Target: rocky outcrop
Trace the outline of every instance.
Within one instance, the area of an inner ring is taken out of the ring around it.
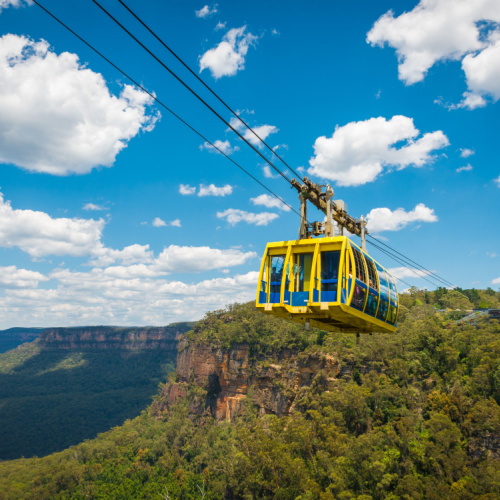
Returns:
[[[227,351],[216,347],[203,344],[192,344],[183,339],[179,342],[177,360],[177,381],[166,384],[160,398],[154,403],[154,410],[159,415],[179,398],[185,398],[189,395],[190,411],[194,414],[208,413],[218,420],[231,420],[242,412],[243,405],[248,402],[255,406],[261,414],[271,413],[281,416],[290,414],[296,405],[297,397],[302,389],[315,383],[322,384],[327,391],[341,372],[339,362],[335,357],[323,353],[301,354],[286,351],[274,356],[272,362],[250,356],[250,348],[246,345],[236,345]],[[188,391],[191,387],[202,388],[202,392]]]
[[[180,323],[164,327],[134,327],[126,328],[102,326],[91,327],[57,328],[46,329],[40,334],[39,341],[42,347],[49,350],[101,350],[116,349],[120,350],[141,349],[169,350],[175,352],[179,338],[193,326],[189,323]]]

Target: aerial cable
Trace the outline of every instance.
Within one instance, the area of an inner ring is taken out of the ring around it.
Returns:
[[[423,273],[423,272],[417,269],[413,269],[407,266],[404,261],[403,261],[399,258],[376,244],[370,241],[369,243],[383,253],[398,263],[403,265],[403,266],[411,271],[416,274],[418,278],[422,278],[423,279],[429,283],[434,286],[436,286],[436,283],[427,278],[424,274],[419,275],[418,273]]]
[[[289,183],[291,184],[291,182],[285,174],[279,169],[265,156],[254,146],[235,128],[226,120],[209,104],[186,83],[172,70],[158,57],[139,40],[108,11],[96,0],[92,0],[99,8],[119,26],[135,41],[145,50],[165,69],[178,81],[197,98],[227,126],[235,133],[267,163],[280,175]]]
[[[121,5],[152,35],[200,82],[216,99],[240,121],[266,148],[277,158],[297,177],[303,182],[302,177],[271,147],[256,133],[254,129],[247,124],[241,117],[241,116],[232,109],[210,86],[175,52],[168,45],[128,6],[122,0],[118,0]]]
[[[215,149],[229,160],[237,167],[245,173],[285,205],[288,207],[300,217],[301,217],[300,213],[296,211],[293,207],[283,200],[280,196],[275,193],[229,156],[216,146],[192,126],[161,101],[151,92],[149,91],[116,65],[88,42],[80,36],[62,21],[53,14],[36,0],[33,0],[33,2],[71,33],[129,80],[137,87],[147,94],[161,106],[196,134],[203,140],[210,144]]]
[[[368,235],[370,238],[376,240],[380,244],[404,258],[408,262],[418,267],[429,276],[431,275],[435,277],[439,281],[446,286],[451,286],[453,289],[457,287],[445,279],[441,277],[435,273],[427,269],[421,265],[392,248],[379,239],[369,234]]]

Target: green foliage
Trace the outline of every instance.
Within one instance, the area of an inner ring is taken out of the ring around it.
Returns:
[[[302,360],[308,357],[299,351],[323,351],[338,359],[342,374],[329,381],[328,391],[319,381],[327,376],[322,372],[296,395],[295,412],[288,417],[261,416],[252,403],[251,390],[244,403],[245,414],[233,423],[215,422],[205,414],[190,415],[189,404],[200,397],[201,388],[189,383],[188,396],[169,407],[160,419],[148,410],[93,440],[41,459],[16,460],[0,464],[0,499],[34,498],[41,499],[91,498],[252,499],[383,500],[500,498],[500,327],[497,322],[479,322],[477,327],[446,326],[432,304],[461,298],[444,289],[426,294],[416,289],[402,296],[398,334],[363,336],[358,346],[352,335],[299,330],[291,324],[255,312],[251,305],[239,305],[209,314],[188,336],[191,342],[205,342],[226,347],[247,341],[261,358],[261,365],[282,349],[295,352]]]

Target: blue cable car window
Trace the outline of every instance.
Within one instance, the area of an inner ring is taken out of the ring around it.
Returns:
[[[367,264],[369,279],[369,286],[373,289],[377,291],[378,291],[378,285],[376,277],[376,272],[374,264],[372,260],[365,256],[365,259]]]
[[[397,312],[397,308],[391,301],[391,306],[390,304],[387,320],[387,322],[394,325],[396,321]]]
[[[388,279],[389,279],[389,283],[391,294],[391,301],[395,302],[397,305],[398,301],[398,295],[396,285],[394,279],[391,275],[387,273]]]
[[[280,301],[281,286],[283,275],[284,262],[286,255],[276,255],[271,257],[271,261],[270,296],[269,303],[279,303]]]
[[[387,316],[388,310],[388,302],[382,299],[381,298],[379,308],[377,314],[377,319],[379,319],[383,321],[385,321]]]
[[[356,282],[353,297],[351,304],[351,306],[356,308],[357,309],[362,311],[364,307],[364,304],[366,296],[366,288],[362,286],[361,286],[359,282]]]
[[[389,292],[388,283],[386,277],[386,275],[382,267],[377,264],[376,267],[378,272],[379,278],[381,297],[388,301],[389,299]]]
[[[365,313],[374,316],[377,310],[378,300],[378,295],[370,291],[368,295],[368,299],[367,304],[365,309]]]
[[[354,257],[356,274],[356,278],[364,283],[366,283],[366,278],[364,264],[363,265],[364,260],[362,255],[361,253],[356,247],[352,246],[352,249]]]
[[[326,252],[321,252],[321,302],[335,302],[337,299],[337,292],[338,276],[340,261],[340,251],[330,251]]]
[[[313,253],[308,253],[306,254],[299,254],[295,256],[294,277],[295,282],[294,291],[292,294],[292,306],[302,306],[307,305],[309,298],[309,292],[311,284],[311,278]]]

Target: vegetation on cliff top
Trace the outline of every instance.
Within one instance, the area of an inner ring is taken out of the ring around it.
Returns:
[[[315,331],[286,333],[292,326],[284,321],[274,335],[270,326],[267,343],[262,344],[254,337],[260,321],[276,321],[270,317],[245,313],[251,306],[238,306],[207,315],[203,323],[210,328],[197,328],[188,336],[195,341],[222,342],[225,346],[249,340],[273,357],[272,347],[326,351],[352,367],[351,375],[337,379],[335,390],[323,391],[321,381],[322,374],[300,393],[296,413],[289,417],[258,416],[248,397],[245,414],[233,424],[215,422],[207,416],[189,416],[189,398],[176,402],[160,419],[146,409],[140,417],[80,445],[42,459],[17,460],[0,464],[0,498],[159,498],[180,499],[261,498],[338,500],[494,499],[500,495],[500,324],[480,321],[476,327],[446,326],[456,311],[437,313],[447,300],[454,310],[457,299],[472,308],[466,293],[412,291],[402,296],[399,332],[395,335],[364,336],[357,346],[353,336]],[[500,298],[500,293],[479,291],[480,301],[489,297],[494,306]],[[290,345],[278,339],[289,334]],[[193,385],[189,390],[194,394],[200,390]]]

